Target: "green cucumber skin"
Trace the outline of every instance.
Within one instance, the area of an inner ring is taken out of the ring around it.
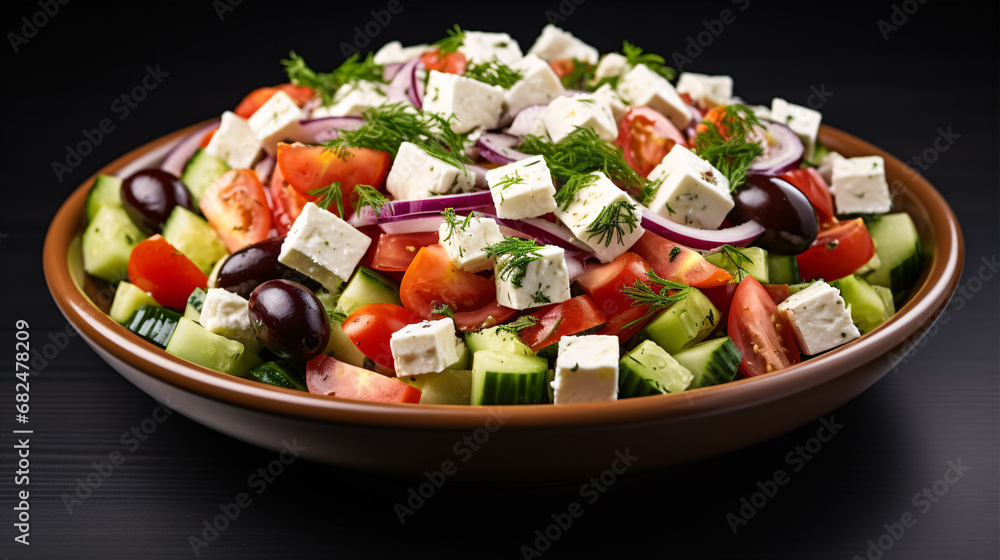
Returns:
[[[473,387],[471,401],[473,405],[500,405],[543,404],[548,401],[546,387],[548,379],[547,370],[542,372],[523,374],[496,372],[473,373]],[[511,399],[509,395],[517,395]]]
[[[204,193],[212,183],[231,169],[228,164],[219,158],[207,154],[203,149],[199,148],[188,162],[180,178],[190,192],[195,202],[199,201]]]
[[[166,347],[182,316],[171,310],[156,306],[142,305],[125,325],[128,330],[161,348]]]
[[[389,303],[397,305],[402,305],[399,293],[399,286],[393,281],[373,270],[360,265],[357,270],[347,284],[337,301],[336,315],[345,318],[363,305],[374,303]]]
[[[115,283],[127,279],[127,265],[132,248],[146,237],[121,206],[103,205],[82,234],[82,246],[85,271],[91,275],[111,283]]]
[[[767,258],[768,272],[768,279],[771,284],[796,284],[801,282],[796,256],[789,256],[768,254]]]
[[[90,223],[103,205],[121,206],[120,192],[123,180],[117,177],[108,175],[99,175],[89,191],[85,203],[85,207],[87,222]]]
[[[730,338],[727,337],[704,342],[672,356],[695,376],[688,389],[706,387],[731,382],[735,377],[742,359],[742,355]]]
[[[869,224],[869,231],[875,243],[880,262],[879,266],[865,276],[870,283],[887,287],[892,289],[895,307],[900,307],[922,273],[923,257],[921,243],[918,231],[909,215],[902,213],[881,215]]]
[[[668,353],[651,340],[646,340],[622,357],[619,364],[619,398],[627,398],[681,392],[687,389],[693,379],[693,374],[678,362]]]
[[[307,391],[304,377],[291,363],[284,361],[271,361],[265,363],[250,370],[250,376],[259,382],[271,385],[302,391]]]

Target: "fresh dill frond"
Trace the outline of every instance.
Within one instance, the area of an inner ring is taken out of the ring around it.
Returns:
[[[432,46],[437,47],[439,55],[442,55],[457,52],[460,47],[464,45],[465,33],[458,24],[454,24],[453,29],[446,30],[448,36],[433,43]]]
[[[652,53],[644,53],[640,47],[627,41],[623,42],[622,52],[627,59],[629,65],[633,67],[637,65],[642,64],[668,80],[673,80],[677,74],[674,69],[665,65],[665,61],[662,56]]]
[[[354,53],[332,72],[324,73],[319,73],[310,68],[306,63],[304,58],[292,51],[288,58],[281,61],[290,82],[296,85],[310,87],[321,95],[324,105],[332,104],[335,93],[341,86],[358,81],[367,81],[384,83],[383,74],[383,66],[374,62],[372,52],[362,60],[358,53]]]
[[[604,207],[586,231],[590,234],[588,240],[594,237],[598,237],[597,243],[608,247],[613,241],[619,244],[623,244],[624,236],[633,232],[639,225],[639,219],[636,206],[628,200],[618,200]],[[624,232],[627,226],[628,232]]]
[[[732,192],[745,181],[746,173],[753,161],[763,153],[760,143],[749,139],[754,127],[761,125],[753,112],[744,105],[735,104],[724,107],[720,122],[726,134],[714,123],[706,120],[701,123],[706,127],[695,136],[694,147],[695,153],[710,163],[729,180],[729,187]]]
[[[454,321],[454,310],[450,304],[438,304],[436,302],[432,310],[432,314],[443,315],[452,318]]]
[[[572,64],[572,68],[561,79],[563,86],[567,89],[579,89],[583,86],[589,83],[594,79],[595,67],[587,62],[575,59],[568,62]]]
[[[515,170],[512,175],[507,175],[501,180],[495,183],[491,188],[500,188],[501,190],[505,190],[510,187],[517,184],[525,184],[525,178],[523,177]]]
[[[503,280],[511,282],[515,287],[522,287],[522,282],[526,274],[528,265],[532,262],[541,258],[537,251],[543,247],[534,240],[515,237],[508,237],[504,240],[484,248],[487,258],[495,260],[497,277]]]
[[[538,319],[531,315],[525,315],[511,322],[496,326],[496,333],[506,332],[515,336],[519,336],[520,331],[533,326],[537,323]]]
[[[353,197],[355,201],[355,209],[359,210],[363,207],[371,207],[376,217],[381,217],[382,208],[390,201],[385,196],[374,187],[369,185],[359,184],[354,187]]]
[[[319,188],[308,191],[307,194],[320,197],[321,198],[314,203],[318,206],[328,211],[331,205],[336,204],[339,217],[344,218],[343,194],[341,188],[341,183],[337,181],[326,187]]]
[[[626,329],[651,317],[661,310],[669,307],[690,295],[692,288],[685,284],[664,279],[650,269],[647,273],[647,282],[637,279],[632,286],[624,286],[621,291],[633,300],[632,306],[649,306],[649,312],[642,317],[625,325]],[[654,290],[650,283],[660,286],[660,291]],[[672,294],[668,294],[672,290],[676,292]]]
[[[493,60],[479,64],[475,63],[469,65],[463,76],[491,85],[499,86],[505,89],[509,89],[516,83],[523,78],[524,74],[497,60]]]
[[[741,281],[750,274],[746,269],[744,265],[753,266],[754,262],[751,258],[734,246],[726,244],[722,246],[720,251],[734,266],[737,272],[737,280]]]
[[[565,186],[573,176],[600,171],[613,181],[637,192],[642,192],[648,181],[636,173],[626,162],[621,148],[603,140],[592,129],[579,127],[557,143],[532,135],[527,135],[517,150],[534,155],[543,155],[550,170],[557,181]]]
[[[533,294],[532,302],[536,304],[547,304],[551,303],[551,299],[540,289]]]
[[[471,212],[462,219],[456,215],[454,208],[447,208],[442,212],[442,216],[445,222],[448,226],[448,235],[440,241],[448,241],[455,232],[467,229],[471,222],[472,216]]]

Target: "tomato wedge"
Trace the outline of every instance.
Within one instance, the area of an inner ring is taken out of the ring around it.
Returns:
[[[435,70],[439,72],[455,74],[463,75],[467,67],[467,58],[462,52],[455,52],[442,54],[439,49],[435,49],[421,55],[421,61],[424,65],[427,71]]]
[[[343,331],[347,336],[363,354],[375,362],[394,371],[394,363],[389,342],[392,334],[408,325],[421,322],[423,318],[398,305],[383,303],[363,305],[347,317],[342,324]]]
[[[277,149],[277,166],[285,180],[301,194],[309,198],[309,191],[326,187],[340,181],[345,213],[349,215],[353,212],[352,195],[355,185],[362,184],[379,187],[387,175],[391,161],[390,155],[385,152],[363,148],[350,148],[344,160],[337,153],[321,146],[309,146],[298,143],[293,144],[279,143]],[[336,205],[331,205],[330,210],[336,214]]]
[[[208,187],[198,202],[203,214],[225,245],[230,253],[234,252],[245,246],[261,241],[267,237],[271,229],[271,214],[266,195],[255,171],[248,169],[236,169],[227,172]]]
[[[822,278],[829,280],[835,280],[852,274],[867,263],[877,253],[874,244],[862,218],[855,218],[820,231],[812,245],[803,253],[797,256],[800,273],[804,281]]]
[[[683,283],[696,288],[705,288],[723,285],[731,281],[732,277],[728,272],[709,263],[699,253],[647,231],[630,250],[645,259],[654,272],[665,279]]]
[[[729,313],[735,293],[740,283],[731,282],[722,286],[701,289],[702,293],[707,297],[720,312],[721,316],[716,331],[726,327],[728,320]],[[789,286],[785,284],[762,284],[762,286],[775,304],[778,305],[790,296],[791,292]]]
[[[438,232],[416,232],[418,233],[394,234],[381,234],[378,239],[376,250],[371,268],[382,271],[406,271],[420,249],[427,246],[438,244]]]
[[[813,206],[816,212],[820,228],[829,227],[839,222],[834,214],[834,206],[829,187],[815,168],[802,168],[789,171],[779,177],[790,183],[804,194]]]
[[[616,258],[610,263],[589,267],[586,273],[577,280],[581,287],[599,307],[607,318],[607,324],[595,334],[618,336],[623,344],[642,328],[647,321],[640,321],[626,328],[627,325],[644,317],[649,311],[649,305],[633,306],[634,300],[622,291],[624,287],[632,286],[636,280],[646,281],[649,266],[643,258],[632,252],[626,252]]]
[[[285,181],[278,166],[275,166],[272,174],[270,186],[270,204],[272,219],[272,225],[279,236],[286,234],[307,203],[315,198],[308,195],[302,195]]]
[[[781,370],[800,361],[800,353],[789,325],[768,293],[758,281],[751,276],[746,276],[737,287],[730,310],[728,321],[728,334],[742,354],[740,369],[745,378]]]
[[[574,335],[597,327],[606,322],[606,317],[588,295],[581,295],[563,302],[542,307],[529,314],[536,319],[535,325],[521,330],[519,334],[522,342],[530,347],[535,352],[556,343],[564,336]]]
[[[623,149],[625,159],[629,166],[641,176],[646,177],[663,159],[676,143],[686,147],[685,138],[680,132],[662,113],[645,106],[636,106],[629,109],[619,126],[619,132],[615,144]]]
[[[163,306],[178,309],[184,308],[191,293],[196,288],[206,289],[208,278],[193,262],[174,247],[160,235],[157,234],[137,244],[132,250],[127,265],[129,282],[152,295],[155,300]]]
[[[304,103],[315,95],[315,90],[306,86],[297,86],[290,83],[286,83],[277,86],[258,88],[249,93],[240,103],[233,112],[243,118],[249,118],[254,113],[276,93],[279,91],[283,91],[291,97],[299,107],[303,107]]]
[[[306,381],[307,388],[310,393],[326,395],[344,398],[376,402],[419,403],[421,391],[397,379],[381,375],[377,373],[339,361],[329,356],[320,355],[307,362]]]

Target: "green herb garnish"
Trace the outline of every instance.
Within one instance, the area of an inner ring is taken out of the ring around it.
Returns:
[[[665,65],[665,61],[663,57],[659,55],[651,53],[644,53],[642,49],[636,45],[625,41],[623,43],[622,52],[628,60],[628,64],[633,67],[640,64],[644,65],[654,72],[662,76],[668,80],[673,80],[676,74],[674,69]]]
[[[369,185],[359,184],[354,187],[353,195],[356,210],[360,210],[363,207],[371,207],[376,217],[380,217],[383,207],[390,201],[383,194],[373,187]]]
[[[287,59],[281,61],[290,82],[296,85],[310,87],[321,95],[324,105],[332,104],[335,93],[343,85],[358,81],[367,81],[384,83],[383,74],[383,66],[375,63],[371,52],[362,61],[357,52],[353,54],[336,69],[328,73],[317,73],[308,66],[303,58],[292,51]]]
[[[734,266],[737,272],[737,279],[740,281],[750,274],[744,267],[744,265],[754,265],[753,260],[742,252],[737,248],[727,244],[722,246],[720,251]]]
[[[566,75],[561,78],[561,82],[566,89],[579,89],[582,85],[587,84],[593,80],[595,71],[595,67],[588,63],[574,58],[571,62],[573,67]]]
[[[494,260],[496,264],[496,273],[500,279],[511,282],[515,286],[520,288],[527,271],[527,266],[532,262],[541,258],[537,251],[543,247],[534,240],[507,236],[504,240],[484,248],[487,257]]]
[[[648,186],[649,182],[634,171],[626,162],[621,148],[603,140],[590,128],[578,128],[558,142],[554,143],[533,135],[528,135],[516,149],[534,155],[543,155],[548,166],[556,180],[566,188],[567,183],[575,176],[600,171],[612,180],[634,191],[641,192]]]
[[[436,302],[432,310],[432,314],[443,315],[452,318],[454,321],[454,311],[450,304],[438,304]]]
[[[464,45],[465,33],[458,24],[454,24],[453,29],[447,30],[447,37],[437,41],[432,45],[438,48],[438,56],[442,55],[457,52],[459,48]]]
[[[729,187],[732,192],[743,183],[748,169],[755,159],[764,153],[760,143],[747,139],[754,127],[760,124],[753,112],[744,105],[735,104],[726,106],[723,110],[722,124],[729,138],[724,138],[716,124],[706,120],[702,122],[708,129],[698,133],[694,142],[694,152],[710,163],[729,179]]]
[[[471,211],[462,221],[456,214],[454,208],[446,208],[442,213],[443,218],[448,227],[448,235],[440,241],[448,241],[456,231],[467,229],[471,223],[472,215]]]
[[[505,89],[509,89],[516,83],[523,78],[523,73],[513,69],[509,66],[499,61],[495,60],[479,64],[470,64],[463,75],[464,76],[490,85],[499,86]]]
[[[628,200],[618,200],[604,207],[586,231],[590,234],[588,239],[598,236],[597,243],[607,247],[614,241],[621,245],[626,234],[624,230],[628,226],[628,234],[632,233],[639,225],[636,206]]]
[[[537,323],[538,319],[531,315],[525,315],[511,322],[497,326],[496,329],[497,333],[504,332],[517,336],[519,336],[520,331],[533,326]]]
[[[325,210],[329,210],[331,205],[335,204],[338,211],[338,216],[344,218],[343,196],[340,182],[335,182],[328,186],[307,191],[307,194],[320,197],[320,199],[314,203]]]
[[[642,317],[625,325],[626,329],[651,317],[661,309],[665,309],[686,298],[693,291],[690,286],[662,278],[650,269],[647,273],[648,283],[637,279],[632,286],[626,286],[622,288],[622,292],[633,300],[632,306],[650,306],[650,311]],[[653,290],[649,283],[660,286],[660,291]],[[678,290],[673,294],[667,294],[667,290]]]

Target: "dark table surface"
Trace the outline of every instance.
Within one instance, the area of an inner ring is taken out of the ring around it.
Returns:
[[[1,414],[0,549],[11,558],[147,558],[195,556],[188,539],[246,488],[247,477],[275,456],[213,432],[177,414],[152,423],[155,402],[107,367],[79,338],[60,335],[66,325],[44,287],[40,254],[46,226],[63,199],[89,175],[117,156],[148,140],[230,109],[253,87],[284,81],[278,60],[293,48],[322,70],[342,61],[341,43],[371,41],[370,49],[397,38],[409,44],[436,39],[456,20],[466,28],[510,31],[526,50],[549,17],[606,52],[627,38],[670,59],[685,52],[684,70],[734,75],[737,95],[761,104],[778,95],[797,103],[821,103],[825,122],[871,141],[917,167],[942,193],[961,220],[968,253],[962,289],[948,309],[950,321],[893,372],[831,416],[843,428],[805,461],[793,457],[820,429],[819,421],[760,445],[705,462],[620,480],[542,553],[545,558],[643,557],[647,556],[777,558],[998,558],[998,307],[996,271],[998,240],[998,4],[904,0],[851,3],[759,1],[660,3],[652,6],[577,0],[434,6],[403,1],[402,12],[367,27],[374,36],[354,36],[390,2],[297,4],[289,1],[264,6],[231,0],[153,5],[45,1],[3,4],[4,57],[3,118],[5,164],[0,245],[5,267],[0,295],[0,337],[13,345],[13,321],[27,319],[41,355],[31,381],[30,547],[15,543],[13,410]],[[579,485],[516,487],[444,487],[430,504],[400,527],[392,508],[410,484],[303,462],[295,462],[199,554],[209,558],[447,556],[520,558],[557,513],[578,496]],[[105,117],[115,126],[69,169],[55,170],[52,166]],[[141,83],[149,66],[167,74],[134,108],[115,101]],[[156,431],[133,446],[122,441],[123,434],[144,421]],[[64,502],[89,476],[96,489],[78,505]],[[764,493],[778,469],[791,479],[770,496]],[[0,402],[13,403],[14,379],[0,385]],[[124,454],[112,471],[99,465],[117,451]],[[952,144],[934,140],[950,133]]]

